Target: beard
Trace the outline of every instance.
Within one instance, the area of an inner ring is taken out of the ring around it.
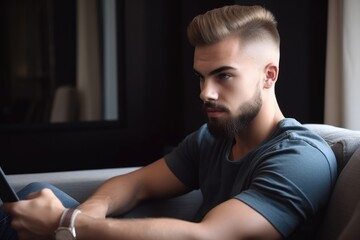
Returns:
[[[262,100],[260,90],[258,90],[250,100],[242,104],[238,109],[240,113],[238,116],[226,118],[227,119],[213,118],[208,118],[208,128],[211,134],[216,137],[223,138],[233,138],[238,135],[239,135],[241,131],[247,129],[252,120],[257,116],[262,106]],[[217,104],[213,102],[204,102],[204,109],[210,107],[225,112],[230,113],[229,109],[222,105]]]

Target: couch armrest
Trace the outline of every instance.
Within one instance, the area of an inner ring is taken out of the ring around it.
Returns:
[[[119,175],[126,174],[139,168],[133,167],[135,168],[120,168],[104,169],[88,170],[68,171],[58,172],[40,173],[20,174],[8,175],[7,177],[10,183],[16,191],[18,191],[25,186],[30,183],[35,182],[43,182],[50,183],[54,185],[74,198],[80,202],[84,201],[102,182],[114,176]]]

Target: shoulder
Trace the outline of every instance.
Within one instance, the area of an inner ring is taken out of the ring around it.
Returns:
[[[288,118],[279,123],[279,126],[271,141],[275,141],[275,143],[281,143],[280,146],[292,148],[303,147],[298,149],[304,150],[311,151],[318,151],[323,154],[326,159],[328,159],[331,164],[335,161],[336,162],[334,154],[330,147],[324,139],[319,135],[305,126],[301,124],[294,119]]]
[[[277,130],[269,140],[267,143],[268,149],[272,154],[276,155],[276,159],[284,159],[284,165],[291,164],[290,166],[295,166],[299,165],[300,169],[309,167],[314,170],[317,168],[328,171],[332,180],[335,180],[337,173],[337,165],[335,155],[325,140],[319,135],[293,119],[288,118],[280,122]],[[311,173],[313,171],[307,171]]]
[[[301,222],[308,219],[316,213],[318,209],[322,208],[326,203],[336,179],[336,159],[329,145],[318,135],[296,121],[292,119],[286,119],[279,124],[278,128],[270,138],[258,150],[254,159],[252,159],[254,166],[251,185],[248,189],[240,193],[236,198],[244,202],[252,207],[265,216],[281,232],[286,236]],[[285,213],[286,218],[278,217]]]

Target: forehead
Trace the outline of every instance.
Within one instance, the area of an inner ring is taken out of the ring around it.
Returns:
[[[218,68],[222,66],[231,66],[237,69],[240,64],[244,64],[250,60],[250,56],[246,46],[246,49],[239,39],[234,37],[229,37],[217,43],[208,45],[195,47],[194,56],[194,69],[200,72],[207,72],[213,69]]]

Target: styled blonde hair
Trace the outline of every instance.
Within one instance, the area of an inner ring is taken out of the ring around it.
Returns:
[[[187,33],[190,44],[194,46],[200,46],[215,43],[231,35],[234,36],[238,35],[244,42],[259,41],[266,39],[270,39],[279,49],[280,43],[280,37],[277,28],[277,22],[274,16],[271,12],[260,6],[249,6],[231,5],[211,10],[201,15],[196,16],[190,23],[187,29]]]

